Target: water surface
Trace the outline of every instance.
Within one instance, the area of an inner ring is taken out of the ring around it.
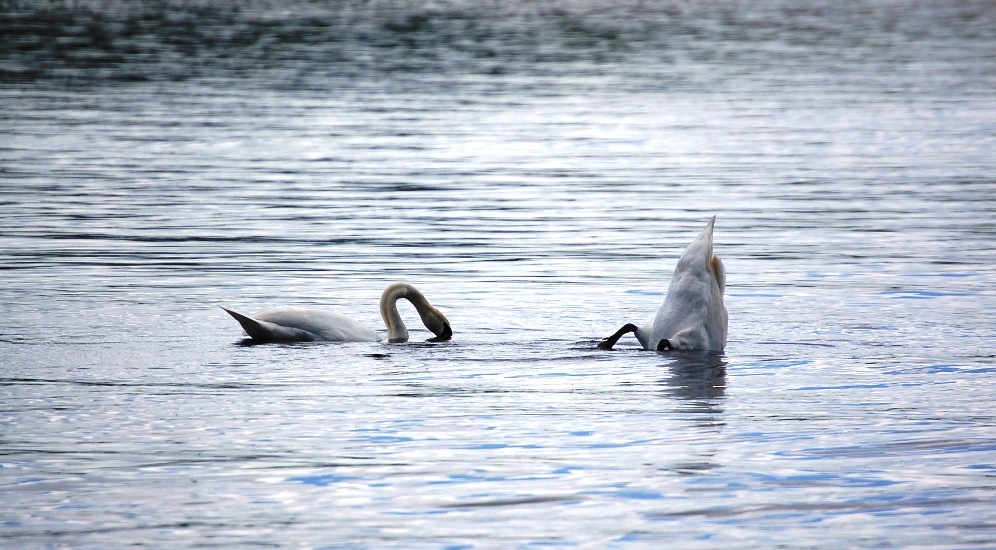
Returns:
[[[763,1],[732,3],[502,5],[246,3],[219,5],[81,3],[48,11],[14,3],[1,12],[10,39],[0,49],[0,299],[0,540],[8,547],[73,546],[520,547],[984,547],[996,545],[993,340],[996,174],[996,9],[988,2],[902,4]],[[593,344],[623,324],[652,319],[682,248],[716,214],[716,250],[728,268],[729,345],[723,355],[641,352],[632,337],[608,353]],[[452,321],[454,340],[430,345],[412,307],[401,306],[413,336],[408,344],[244,345],[242,331],[218,306],[252,312],[279,304],[335,309],[380,329],[378,294],[397,279],[415,283]]]

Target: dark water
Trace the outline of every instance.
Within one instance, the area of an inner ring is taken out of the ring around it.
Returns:
[[[290,2],[0,2],[0,541],[4,547],[273,546],[344,548],[675,547],[988,547],[996,545],[996,420],[993,413],[996,293],[996,7],[988,2],[552,3]],[[624,323],[652,319],[681,250],[716,213],[716,249],[728,269],[729,344],[723,356],[639,352],[631,338],[613,353],[593,345]],[[279,304],[336,309],[380,329],[377,296],[396,279],[413,282],[450,318],[456,337],[446,344],[422,344],[430,335],[403,306],[414,339],[409,344],[242,345],[241,330],[217,305],[252,311]]]

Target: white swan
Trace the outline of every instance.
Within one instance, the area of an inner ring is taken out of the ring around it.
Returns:
[[[250,317],[222,308],[238,321],[245,331],[253,340],[263,342],[295,342],[318,341],[352,342],[377,341],[384,339],[378,333],[359,322],[338,313],[287,307],[265,311]],[[407,329],[398,311],[396,301],[403,297],[413,304],[426,327],[437,336],[429,341],[444,341],[452,338],[452,331],[448,320],[439,310],[432,306],[420,291],[407,283],[394,283],[386,288],[380,298],[380,312],[388,330],[387,341],[394,343],[406,342],[410,338]]]
[[[664,302],[653,321],[640,327],[629,323],[599,343],[598,348],[611,349],[622,335],[633,331],[645,350],[693,350],[724,351],[727,339],[728,315],[723,299],[725,288],[725,269],[721,260],[713,254],[713,232],[715,221],[714,215],[705,228],[685,250],[679,259]]]

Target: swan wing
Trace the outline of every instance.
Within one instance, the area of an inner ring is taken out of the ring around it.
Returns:
[[[263,342],[282,341],[295,341],[299,342],[308,341],[314,341],[319,339],[315,334],[299,328],[283,326],[279,324],[255,319],[228,309],[222,308],[238,321],[248,335],[254,340]]]
[[[243,327],[253,339],[263,341],[332,341],[341,342],[380,341],[380,337],[375,331],[356,321],[339,313],[297,308],[279,308],[262,312],[251,317],[245,316],[226,309]]]

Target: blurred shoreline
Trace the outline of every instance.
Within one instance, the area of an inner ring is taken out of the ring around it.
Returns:
[[[954,70],[993,78],[992,49],[996,39],[996,7],[990,2],[934,2],[912,5],[899,2],[795,2],[778,0],[761,2],[592,2],[563,0],[551,2],[387,1],[306,2],[302,1],[96,1],[0,2],[0,87],[31,85],[71,86],[200,79],[256,79],[262,87],[321,87],[328,78],[380,78],[386,75],[528,75],[623,72],[628,79],[649,80],[664,78],[673,86],[694,78],[703,66],[720,74],[707,85],[773,72],[784,72],[788,80],[838,75],[854,64],[872,65],[895,75],[938,63],[954,65]]]

